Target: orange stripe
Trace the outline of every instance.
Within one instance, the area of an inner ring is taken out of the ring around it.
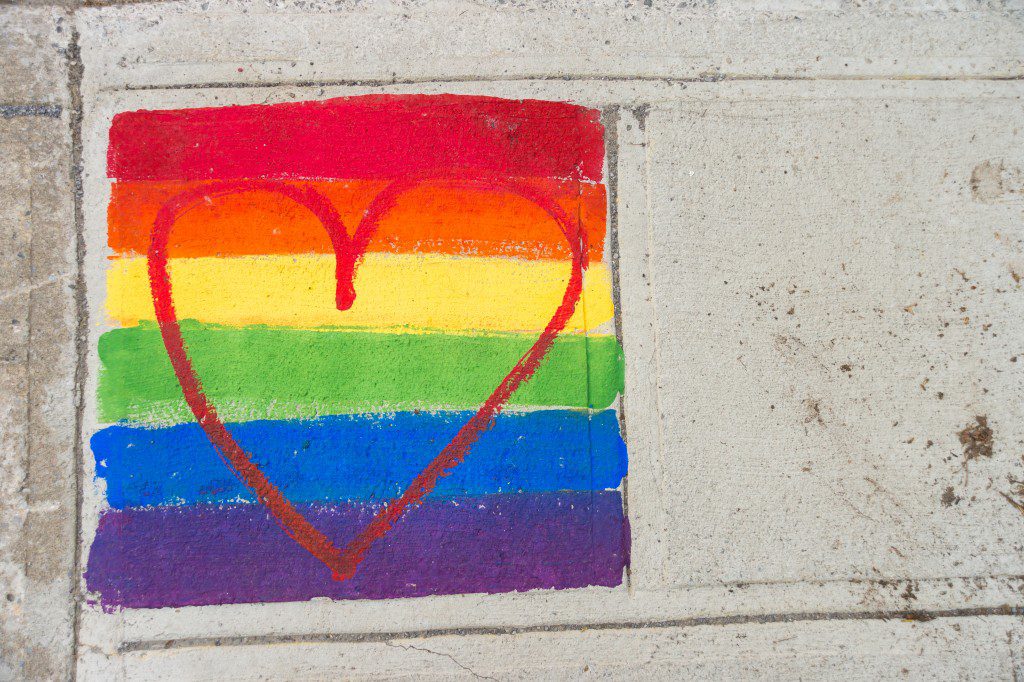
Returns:
[[[568,245],[555,224],[542,209],[523,198],[500,191],[458,188],[436,183],[420,186],[404,195],[382,221],[368,251],[403,253],[431,252],[458,255],[501,256],[535,259],[568,259]],[[191,257],[332,252],[326,232],[309,212],[278,194],[256,191],[216,199],[213,203],[193,209],[177,221],[168,246],[171,257]],[[108,244],[118,255],[138,255],[147,252],[150,229],[161,206],[175,194],[201,183],[191,182],[115,182],[108,211]],[[604,186],[535,178],[529,182],[551,193],[568,215],[578,215],[588,236],[592,261],[602,261],[606,226],[606,196]],[[346,181],[313,181],[289,183],[314,187],[333,203],[351,234],[362,213],[387,182],[368,180]]]

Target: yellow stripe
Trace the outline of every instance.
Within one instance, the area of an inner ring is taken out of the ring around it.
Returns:
[[[394,254],[368,253],[358,268],[355,281],[356,301],[352,309],[343,312],[335,309],[334,255],[252,256],[233,258],[182,258],[169,261],[177,317],[233,326],[260,324],[301,328],[336,327],[388,330],[500,331],[527,332],[543,330],[561,301],[571,269],[567,262],[518,260],[503,258],[468,258],[428,254]],[[155,318],[145,257],[119,259],[111,263],[107,278],[107,310],[111,318],[125,327]],[[584,294],[565,331],[590,331],[612,319],[611,281],[607,265],[593,263],[585,274]]]

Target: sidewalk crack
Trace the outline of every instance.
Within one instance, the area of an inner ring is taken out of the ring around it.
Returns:
[[[497,678],[492,677],[480,674],[462,663],[450,654],[408,644],[399,644],[392,641],[385,641],[384,644],[389,647],[398,648],[405,650],[413,650],[427,653],[445,658],[449,660],[457,666],[470,674],[477,679],[490,680],[494,682],[498,682]]]

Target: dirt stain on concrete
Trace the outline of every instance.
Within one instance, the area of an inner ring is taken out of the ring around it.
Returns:
[[[994,440],[993,430],[988,425],[987,416],[978,414],[975,418],[975,423],[967,425],[958,435],[959,441],[963,447],[964,457],[968,461],[982,457],[991,458],[993,454]]]
[[[805,425],[816,421],[820,426],[825,424],[822,415],[820,400],[812,398],[808,398],[803,401],[807,411],[804,421]]]
[[[1006,165],[1002,160],[992,159],[983,162],[975,166],[971,174],[970,183],[973,198],[983,203],[994,203],[1024,193],[1024,171],[1018,168]]]

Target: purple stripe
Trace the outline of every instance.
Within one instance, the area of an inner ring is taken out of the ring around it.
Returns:
[[[430,501],[407,514],[385,538],[372,548],[352,580],[333,582],[329,570],[287,537],[261,505],[171,507],[107,511],[102,515],[85,574],[88,590],[100,593],[103,607],[153,608],[236,603],[298,601],[324,596],[337,599],[374,599],[462,593],[493,593],[545,588],[572,588],[592,585],[615,586],[621,583],[623,567],[628,563],[629,532],[618,491],[603,492],[518,494]],[[342,545],[369,521],[377,505],[355,503],[301,508],[317,527]]]

